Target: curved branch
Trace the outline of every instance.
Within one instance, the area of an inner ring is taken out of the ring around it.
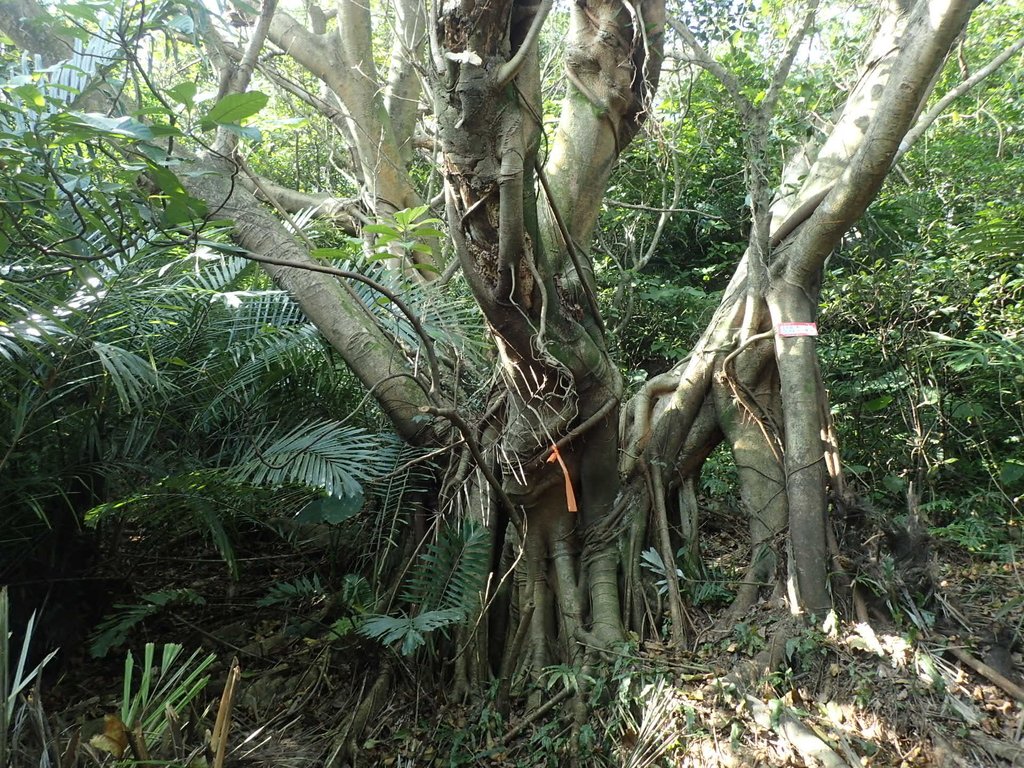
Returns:
[[[420,102],[421,83],[418,65],[425,37],[426,17],[424,5],[421,0],[397,0],[394,5],[396,19],[387,84],[384,94],[384,106],[391,123],[391,128],[404,159],[410,160],[414,147],[414,133]]]
[[[537,41],[546,18],[553,6],[553,0],[542,0],[541,5],[533,19],[530,27],[519,48],[511,59],[502,65],[499,69],[495,79],[495,84],[498,89],[506,87],[516,76],[522,68],[531,50]]]
[[[277,6],[278,0],[263,0],[261,13],[246,51],[239,64],[229,87],[230,92],[244,92],[249,84],[260,52],[267,37]]]
[[[259,176],[258,181],[242,178],[239,183],[250,191],[263,202],[271,202],[271,197],[285,212],[294,213],[308,209],[315,209],[314,218],[329,220],[349,235],[358,236],[362,225],[370,222],[361,209],[358,199],[336,197],[327,193],[309,193],[283,186]]]
[[[862,214],[877,193],[889,171],[901,143],[917,114],[952,44],[966,23],[976,4],[975,0],[933,0],[919,3],[909,20],[901,43],[884,86],[868,113],[868,124],[855,153],[831,189],[777,262],[775,273],[796,285],[809,285],[842,235]]]
[[[278,0],[263,0],[261,13],[247,48],[235,70],[231,75],[223,78],[218,99],[233,93],[242,93],[248,88],[259,54],[262,49],[277,7]],[[220,127],[214,149],[219,155],[230,156],[234,151],[238,142],[238,135]]]
[[[334,60],[328,44],[328,36],[311,33],[303,24],[286,12],[279,12],[274,16],[268,32],[269,38],[302,66],[322,80],[326,81]]]
[[[432,340],[426,332],[419,318],[403,300],[393,291],[375,280],[359,273],[319,264],[314,262],[300,263],[290,260],[267,256],[247,252],[240,255],[244,258],[258,263],[298,269],[349,279],[366,285],[384,296],[393,303],[412,325],[417,335],[423,343],[431,375],[431,386],[428,394],[433,395],[440,391],[440,368],[433,347]]]
[[[906,135],[901,143],[894,162],[898,161],[923,135],[950,104],[992,74],[1016,54],[1024,49],[1024,37],[1018,39],[978,71],[942,96],[931,108],[921,115],[913,127]]]
[[[691,51],[694,57],[692,61],[713,75],[723,86],[736,103],[741,112],[753,111],[753,105],[743,94],[739,82],[734,75],[719,62],[715,60],[699,42],[688,27],[677,20],[669,18],[668,23],[680,36]]]

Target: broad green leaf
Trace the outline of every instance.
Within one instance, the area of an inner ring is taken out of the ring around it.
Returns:
[[[122,136],[142,140],[149,140],[153,139],[153,133],[148,126],[130,117],[109,117],[96,113],[85,113],[77,112],[72,114],[75,119],[103,133]]]
[[[190,196],[184,188],[177,176],[165,166],[153,165],[150,171],[162,193],[161,199],[164,205],[162,218],[164,223],[169,226],[176,226],[204,217],[206,208],[203,202]]]
[[[194,107],[195,98],[198,88],[195,82],[184,81],[168,89],[165,93],[175,101],[190,108]]]
[[[1016,486],[1024,477],[1024,463],[1013,460],[1008,460],[1002,466],[1000,472],[1000,481],[1003,485],[1010,486]]]
[[[882,482],[886,489],[895,494],[901,494],[905,492],[907,485],[907,481],[903,478],[892,474],[888,474],[883,477]]]
[[[363,227],[363,231],[374,234],[398,236],[398,232],[395,228],[385,224],[370,224]]]
[[[155,139],[170,137],[178,137],[182,136],[182,132],[178,129],[169,125],[152,125],[150,128],[152,135]]]
[[[42,93],[35,85],[29,84],[25,84],[12,89],[14,94],[18,96],[25,104],[38,108],[44,107],[46,103]]]
[[[342,259],[352,257],[352,251],[348,249],[333,247],[325,247],[323,248],[315,248],[310,251],[310,255],[314,258],[319,259],[334,259],[338,258]]]
[[[338,524],[354,516],[362,509],[364,502],[364,495],[361,486],[356,493],[347,494],[340,497],[328,496],[316,499],[310,502],[294,517],[297,522]]]
[[[894,398],[892,395],[886,394],[873,399],[864,404],[864,410],[868,412],[876,412],[882,410],[887,407],[893,402]]]
[[[206,131],[217,125],[239,124],[242,120],[257,113],[265,107],[269,99],[267,95],[258,91],[252,91],[238,94],[229,94],[218,101],[210,110],[202,121],[202,126]]]
[[[168,29],[172,29],[186,35],[190,35],[194,33],[195,29],[195,23],[191,16],[185,14],[181,14],[165,21],[165,24]]]
[[[394,214],[394,218],[397,223],[404,226],[410,225],[422,216],[430,208],[426,205],[422,205],[398,211]]]
[[[258,142],[262,140],[262,134],[260,130],[254,126],[242,126],[235,124],[228,123],[220,126],[225,130],[236,135],[243,140],[253,142]]]

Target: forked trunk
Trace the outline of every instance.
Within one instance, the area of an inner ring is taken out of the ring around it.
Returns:
[[[558,134],[549,157],[539,158],[542,104],[537,59],[537,35],[553,3],[546,2],[443,3],[436,22],[435,92],[443,98],[438,116],[449,222],[461,269],[490,326],[498,348],[498,403],[491,411],[493,443],[484,447],[496,456],[496,495],[509,509],[524,577],[517,581],[515,615],[506,632],[506,662],[513,651],[536,671],[555,661],[580,662],[583,648],[607,646],[624,638],[619,596],[618,527],[610,519],[618,492],[618,408],[622,393],[622,378],[610,357],[595,297],[596,288],[586,248],[615,158],[636,132],[651,87],[644,65],[658,71],[660,35],[651,39],[635,27],[636,19],[650,17],[658,31],[663,12],[658,3],[582,2],[573,7],[567,54],[570,85]],[[516,647],[525,636],[527,648]]]

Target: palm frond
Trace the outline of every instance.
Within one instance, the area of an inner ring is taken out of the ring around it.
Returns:
[[[192,254],[193,267],[183,281],[191,287],[200,289],[214,294],[230,291],[231,287],[236,285],[244,272],[252,267],[252,262],[236,255],[223,253],[220,249],[223,245],[209,238],[221,236],[222,231],[206,232],[205,240],[210,244],[201,244]],[[218,250],[213,250],[212,246],[216,246]]]
[[[438,533],[437,541],[430,544],[411,569],[403,599],[425,611],[437,609],[455,609],[465,616],[471,615],[480,605],[490,565],[490,539],[488,529],[465,520],[461,525],[444,525]]]
[[[123,408],[128,409],[144,407],[147,394],[152,391],[161,392],[168,390],[171,386],[161,375],[150,360],[145,359],[130,351],[118,346],[94,340],[92,346],[101,366],[113,385]]]
[[[257,486],[276,487],[293,484],[320,489],[334,496],[353,496],[361,493],[361,483],[383,475],[393,464],[400,447],[394,437],[370,434],[362,428],[348,427],[334,420],[313,420],[304,422],[281,433],[280,427],[266,430],[256,438],[238,461],[232,463],[229,473],[238,482]]]
[[[378,641],[386,645],[400,644],[400,652],[407,657],[426,644],[426,635],[437,630],[441,630],[464,621],[466,615],[456,609],[442,609],[423,612],[413,617],[405,616],[398,617],[379,615],[367,617],[358,628],[359,634]]]
[[[435,344],[448,348],[471,366],[486,369],[486,355],[489,348],[481,312],[468,293],[461,293],[450,287],[442,288],[417,283],[378,262],[361,268],[349,262],[340,265],[346,269],[359,271],[401,296],[412,312],[418,316],[425,331]],[[350,286],[370,312],[406,349],[414,352],[423,344],[408,319],[380,293],[365,284],[353,282]]]

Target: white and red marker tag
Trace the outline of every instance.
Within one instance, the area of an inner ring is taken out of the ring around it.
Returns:
[[[777,332],[781,337],[793,337],[818,336],[818,330],[815,322],[784,322],[779,324]]]

